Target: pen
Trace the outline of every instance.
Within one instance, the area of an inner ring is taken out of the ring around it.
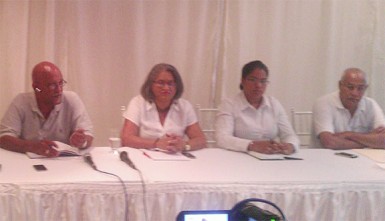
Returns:
[[[147,153],[143,151],[143,155],[149,158],[150,160],[151,158]]]
[[[301,158],[291,157],[285,156],[284,159],[289,160],[304,160]]]

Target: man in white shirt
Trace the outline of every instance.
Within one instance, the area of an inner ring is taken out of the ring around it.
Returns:
[[[385,148],[385,121],[383,112],[377,102],[370,98],[363,96],[368,86],[366,79],[366,74],[361,70],[357,68],[349,68],[344,71],[339,84],[339,91],[323,96],[317,100],[313,108],[313,131],[312,142],[314,147],[333,149],[348,149],[369,147],[376,148]]]

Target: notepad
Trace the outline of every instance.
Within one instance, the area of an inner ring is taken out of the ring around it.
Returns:
[[[189,158],[185,156],[180,153],[171,153],[163,151],[155,150],[142,150],[143,154],[149,158],[153,160],[160,161],[186,161],[190,160]]]
[[[252,151],[248,151],[247,154],[256,158],[260,160],[285,160],[285,155],[279,154],[263,154],[258,152]]]
[[[56,147],[52,147],[55,149],[58,151],[59,151],[59,157],[72,156],[81,156],[85,151],[86,150],[81,151],[81,150],[77,148],[64,143],[58,141],[54,141],[54,143],[58,146]],[[30,152],[26,152],[26,154],[29,158],[33,159],[42,158],[46,158],[46,156],[45,156]]]
[[[367,148],[369,149],[353,149],[352,151],[361,155],[365,156],[370,159],[380,163],[385,163],[385,150],[383,149],[371,149]]]

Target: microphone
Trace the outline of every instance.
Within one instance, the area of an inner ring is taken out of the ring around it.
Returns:
[[[83,155],[84,161],[88,164],[95,170],[97,170],[96,166],[93,161],[91,155],[88,153],[87,153]]]
[[[132,169],[137,170],[137,169],[132,161],[129,159],[128,154],[126,151],[122,151],[120,154],[120,159],[131,167]]]

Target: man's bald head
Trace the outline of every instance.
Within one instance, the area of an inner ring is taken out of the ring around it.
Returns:
[[[56,105],[61,103],[63,88],[66,82],[63,79],[61,72],[57,66],[50,62],[44,61],[39,63],[33,68],[32,75],[32,86],[34,90],[38,105],[40,107],[44,105],[50,107],[51,109]]]
[[[350,80],[356,80],[360,79],[362,81],[366,84],[366,73],[360,69],[358,68],[347,68],[343,73],[341,77],[341,82],[346,82]]]
[[[61,73],[59,69],[56,65],[52,63],[47,61],[44,61],[39,63],[33,68],[32,75],[32,79],[33,83],[36,83],[44,81],[51,75],[53,75],[57,74],[61,75]]]

